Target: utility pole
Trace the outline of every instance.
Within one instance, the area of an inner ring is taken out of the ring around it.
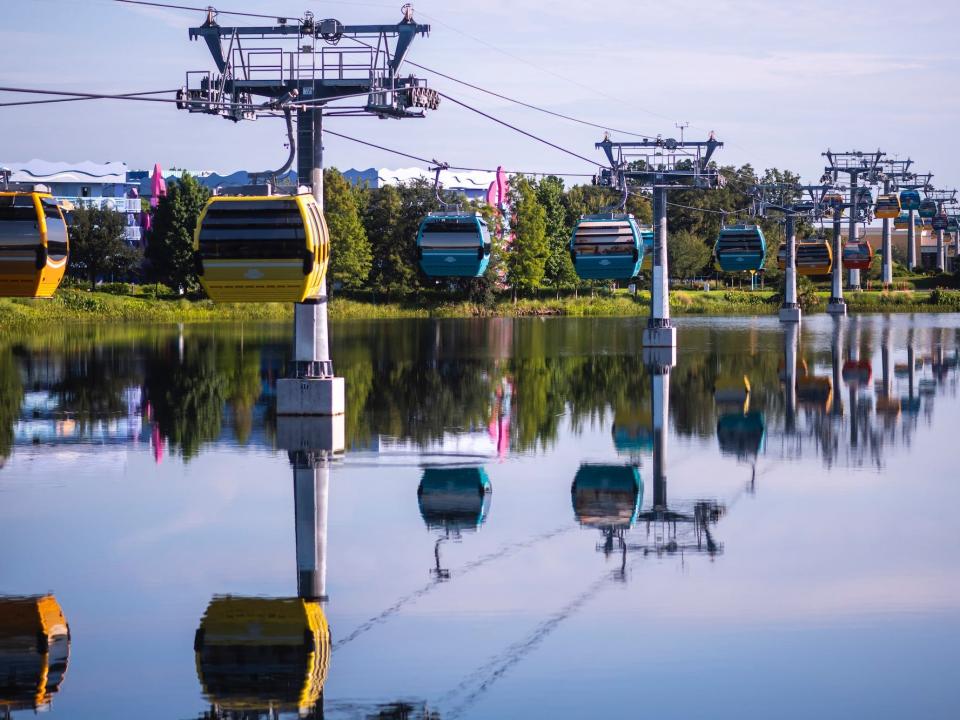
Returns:
[[[426,109],[436,109],[439,97],[422,79],[400,74],[400,67],[415,37],[427,34],[431,27],[414,22],[412,6],[404,5],[401,22],[391,25],[346,25],[335,19],[317,19],[307,10],[302,19],[278,18],[275,25],[225,27],[216,22],[216,10],[208,9],[205,23],[188,31],[191,40],[201,39],[208,45],[216,70],[187,72],[185,85],[178,93],[178,107],[193,113],[215,114],[235,122],[273,115],[280,110],[297,113],[297,170],[299,183],[309,180],[314,197],[323,209],[323,115],[422,118]],[[345,411],[344,379],[335,377],[330,352],[326,278],[315,296],[295,305],[293,356],[289,377],[277,382],[277,411],[279,415],[339,415]],[[328,101],[356,98],[354,104],[325,110]],[[255,104],[254,97],[265,101]]]
[[[913,161],[909,158],[905,160],[891,160],[887,159],[882,162],[882,175],[884,194],[889,194],[899,190],[899,181],[909,181],[914,179],[916,175],[908,171]],[[882,222],[882,284],[884,288],[890,287],[893,282],[892,257],[892,224],[890,218],[884,218]]]
[[[936,233],[937,241],[937,252],[936,267],[939,272],[946,272],[946,248],[944,240],[945,231],[950,223],[945,209],[947,205],[953,206],[957,203],[957,190],[935,189],[926,190],[926,198],[937,203],[937,215],[932,219],[931,226]]]
[[[768,211],[779,211],[785,216],[785,279],[784,300],[779,312],[779,317],[782,322],[800,322],[802,313],[797,298],[796,235],[796,219],[816,219],[823,211],[822,200],[827,187],[823,185],[767,184],[753,187],[757,200],[758,214],[765,216]],[[809,193],[809,200],[802,200],[803,193]]]
[[[848,243],[856,242],[856,225],[870,215],[871,207],[858,210],[859,194],[859,181],[863,176],[869,185],[877,182],[879,171],[879,164],[886,154],[878,150],[872,153],[865,153],[861,151],[853,151],[834,153],[829,149],[821,155],[827,158],[829,164],[824,170],[836,183],[840,173],[848,174],[850,180],[849,185],[850,199],[848,205],[850,209],[849,214]],[[860,270],[849,270],[849,287],[853,290],[860,290]],[[845,304],[843,313],[827,310],[836,314],[845,314]],[[834,268],[838,267],[836,258],[834,258]],[[838,295],[841,299],[842,304],[842,295]]]
[[[723,146],[711,133],[706,141],[691,141],[657,138],[634,142],[613,142],[607,137],[595,146],[605,152],[610,167],[603,169],[596,180],[598,184],[624,189],[631,186],[651,190],[653,197],[654,247],[652,278],[651,312],[643,337],[644,349],[659,349],[664,357],[657,364],[670,367],[676,364],[676,329],[671,323],[669,307],[669,280],[667,242],[667,217],[668,193],[675,190],[708,189],[718,187],[722,180],[717,170],[709,165],[715,150]]]

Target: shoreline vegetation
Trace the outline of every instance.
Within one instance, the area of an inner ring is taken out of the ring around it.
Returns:
[[[121,294],[114,289],[93,292],[77,288],[61,288],[52,300],[0,299],[0,328],[28,327],[52,321],[146,323],[279,322],[292,319],[292,306],[278,303],[217,304],[205,299],[191,299],[152,291],[154,286],[136,286]],[[512,300],[508,297],[499,298],[489,305],[453,300],[448,297],[421,295],[397,301],[376,300],[372,297],[334,296],[330,304],[330,320],[498,317],[646,317],[649,313],[649,292],[641,291],[634,295],[626,291],[589,295]],[[711,290],[671,290],[671,313],[680,316],[748,316],[777,314],[780,303],[779,293],[767,290],[750,291],[717,289]],[[916,313],[960,311],[960,291],[938,288],[931,290],[868,291],[844,293],[850,313]],[[819,291],[806,297],[805,314],[825,311],[828,292]]]

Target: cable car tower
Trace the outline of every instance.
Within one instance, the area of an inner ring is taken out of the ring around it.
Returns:
[[[903,160],[895,160],[885,159],[881,164],[881,174],[884,196],[900,190],[903,186],[899,183],[914,181],[917,177],[916,173],[908,172],[913,160],[909,159]],[[884,217],[882,228],[882,286],[887,289],[893,283],[892,262],[892,231],[890,218]],[[908,229],[908,248],[912,246],[914,236],[913,219],[913,211],[910,211],[910,225]],[[913,253],[908,249],[908,263],[916,258],[910,257]]]
[[[914,174],[912,179],[906,178],[895,185],[900,191],[902,204],[906,195],[913,195],[916,199],[916,205],[919,205],[919,191],[927,191],[932,189],[931,181],[933,176],[932,172],[924,174]],[[917,254],[916,235],[915,231],[917,214],[917,207],[913,205],[905,208],[908,214],[908,234],[907,261],[908,269],[912,270],[919,265]]]
[[[400,68],[415,37],[428,34],[431,26],[415,23],[412,5],[406,4],[400,22],[393,25],[346,25],[335,19],[316,19],[309,10],[299,19],[278,17],[275,26],[220,26],[211,7],[203,24],[189,29],[190,40],[202,39],[208,45],[216,70],[186,72],[186,85],[178,91],[178,107],[189,112],[217,115],[235,122],[296,111],[297,173],[301,185],[308,180],[319,207],[323,210],[323,164],[322,119],[324,115],[394,118],[423,118],[426,109],[435,109],[439,102],[437,93],[427,87],[425,81],[409,75],[401,77]],[[293,376],[277,382],[277,412],[281,415],[334,415],[344,413],[344,379],[334,377],[329,348],[326,277],[315,296],[295,304]],[[357,98],[357,104],[324,111],[328,101]]]
[[[654,237],[651,312],[643,337],[644,348],[664,348],[669,356],[667,366],[675,365],[676,345],[676,328],[671,324],[669,308],[669,284],[667,242],[667,199],[669,191],[717,188],[723,181],[717,169],[709,164],[714,152],[724,145],[711,134],[706,141],[693,141],[659,137],[631,142],[612,142],[608,136],[595,146],[605,152],[610,167],[603,169],[595,180],[596,184],[615,188],[626,192],[631,186],[651,191],[653,196]]]
[[[823,197],[827,190],[826,185],[802,185],[781,183],[757,185],[753,190],[756,197],[756,208],[759,215],[765,216],[770,210],[782,213],[785,219],[785,237],[786,251],[784,299],[779,312],[779,317],[782,322],[800,322],[802,313],[797,298],[797,280],[796,221],[806,219],[813,220],[821,217],[823,210]],[[804,193],[808,194],[808,199],[804,199]]]
[[[828,164],[825,169],[824,182],[831,180],[836,183],[841,173],[849,175],[849,220],[848,243],[856,243],[856,224],[862,220],[858,211],[859,180],[864,176],[871,185],[878,180],[880,163],[886,154],[879,150],[872,153],[853,151],[835,153],[829,150],[821,154],[827,158]],[[827,310],[832,315],[846,315],[846,307],[842,291],[842,248],[838,230],[842,207],[837,206],[834,212],[834,254],[832,291]],[[859,270],[850,270],[850,289],[860,290]]]
[[[937,252],[936,267],[939,272],[946,272],[946,247],[944,241],[944,234],[947,229],[949,222],[945,207],[957,205],[957,189],[929,189],[925,191],[926,199],[935,202],[937,207],[937,214],[931,221],[932,228],[935,230],[937,239]]]

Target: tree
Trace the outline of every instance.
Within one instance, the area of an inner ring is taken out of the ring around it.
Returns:
[[[153,228],[149,235],[146,256],[151,264],[151,273],[154,278],[176,289],[195,290],[198,286],[193,247],[193,237],[199,216],[210,194],[208,190],[187,173],[169,185],[166,197],[160,199],[154,218]]]
[[[370,279],[373,286],[385,290],[388,296],[393,293],[404,293],[416,280],[415,256],[407,245],[411,245],[412,241],[398,237],[398,230],[402,221],[403,207],[401,194],[395,186],[385,186],[381,188],[366,191],[367,199],[363,216],[363,222],[371,248],[372,259]]]
[[[668,256],[669,268],[671,275],[685,279],[701,274],[709,262],[712,256],[712,252],[705,242],[691,232],[681,231],[672,235],[668,239]]]
[[[330,168],[324,171],[324,213],[329,230],[331,243],[329,272],[332,280],[348,288],[358,288],[365,285],[371,270],[372,258],[370,243],[367,234],[361,221],[354,189],[338,170]]]
[[[575,287],[578,280],[569,252],[572,225],[568,221],[568,213],[564,198],[564,188],[562,179],[549,175],[541,181],[537,189],[537,199],[545,210],[546,232],[549,250],[545,266],[545,281],[552,287],[558,291],[563,288]]]
[[[537,198],[535,183],[522,176],[518,176],[511,185],[511,203],[514,214],[512,225],[515,238],[507,260],[509,282],[513,286],[515,296],[517,291],[530,291],[540,288],[544,277],[546,261],[549,255],[549,245],[546,235],[546,211]]]
[[[97,278],[106,275],[126,275],[138,269],[142,261],[142,253],[125,242],[125,215],[114,211],[80,207],[73,211],[69,230],[70,248],[68,271],[71,276],[89,279],[91,289],[95,289]]]

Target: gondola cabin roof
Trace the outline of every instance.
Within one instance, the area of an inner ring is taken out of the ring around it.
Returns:
[[[328,266],[330,247],[327,224],[312,194],[301,193],[296,195],[244,196],[216,196],[209,199],[199,218],[194,239],[194,249],[198,257],[200,283],[214,302],[300,302],[318,294]]]
[[[582,216],[575,227],[570,243],[570,251],[576,272],[581,279],[596,280],[627,280],[636,276],[643,262],[645,249],[644,240],[633,214],[615,213]]]
[[[572,499],[575,516],[581,525],[600,528],[620,527],[625,528],[634,525],[642,503],[643,486],[637,467],[630,465],[585,464],[579,467],[571,488]]]
[[[481,277],[489,264],[492,247],[487,223],[479,213],[451,212],[432,212],[421,221],[417,236],[417,252],[421,269],[429,277]]]
[[[67,267],[69,251],[69,240],[67,228],[61,209],[49,192],[27,191],[0,191],[0,297],[51,298],[63,278]]]

